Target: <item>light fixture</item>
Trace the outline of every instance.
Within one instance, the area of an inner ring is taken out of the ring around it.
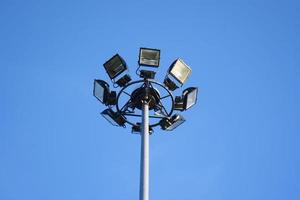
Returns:
[[[119,113],[115,112],[111,109],[110,108],[105,110],[100,114],[106,119],[106,120],[112,124],[112,125],[117,126],[125,127],[126,119],[124,116]]]
[[[184,122],[185,122],[185,120],[181,115],[177,114],[173,115],[172,117],[168,118],[163,118],[160,122],[161,127],[162,129],[167,131],[171,131],[173,130]]]
[[[187,65],[186,65],[182,59],[178,59],[174,61],[169,68],[168,73],[174,77],[182,86],[187,79],[191,73],[191,68]]]
[[[183,111],[188,109],[194,105],[196,104],[197,98],[198,88],[194,87],[190,87],[190,88],[185,89],[182,94],[182,96],[179,96],[175,97],[174,108],[176,110],[178,110]]]
[[[191,87],[189,88],[188,88],[183,91],[184,109],[186,110],[190,108],[194,105],[195,105],[197,100],[198,88],[196,87]]]
[[[177,96],[175,97],[174,106],[174,110],[177,110],[184,111],[183,99],[182,96]]]
[[[113,57],[103,64],[104,67],[106,71],[110,78],[110,79],[114,79],[115,78],[127,69],[127,66],[123,58],[118,54],[117,54],[113,56]]]
[[[115,105],[117,101],[116,94],[115,90],[110,92],[108,83],[102,80],[94,80],[94,86],[93,95],[102,103],[106,105]]]
[[[140,65],[144,66],[157,67],[159,66],[160,58],[160,50],[156,49],[146,48],[140,48],[139,57],[139,65],[142,66]]]
[[[156,72],[152,71],[145,70],[141,70],[140,73],[140,77],[146,79],[154,79]]]
[[[131,81],[131,77],[127,74],[123,76],[123,77],[116,81],[116,84],[121,87],[123,87],[128,83]]]
[[[139,134],[142,132],[141,127],[141,123],[138,122],[138,123],[132,126],[132,133]],[[149,130],[150,136],[153,132],[153,131],[152,127],[149,126]]]
[[[164,81],[164,84],[169,90],[173,91],[179,87],[174,83],[176,82],[173,81],[167,76]]]

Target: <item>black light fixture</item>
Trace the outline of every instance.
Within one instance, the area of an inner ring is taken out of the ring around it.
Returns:
[[[187,79],[191,73],[191,69],[187,64],[186,65],[182,59],[178,59],[174,61],[169,68],[168,73],[173,77],[182,85],[184,84],[184,83]]]
[[[185,119],[183,118],[184,117],[178,114],[173,115],[172,117],[168,118],[164,118],[160,121],[160,125],[163,130],[170,131],[174,130],[176,128],[180,125],[185,122]]]
[[[178,88],[178,87],[174,81],[172,80],[171,79],[169,76],[165,76],[167,77],[164,79],[164,84],[169,90],[173,91]]]
[[[140,77],[146,79],[154,79],[156,72],[152,71],[144,70],[140,70]]]
[[[138,123],[132,126],[132,133],[139,134],[142,132],[141,127],[141,123],[138,122]],[[149,126],[149,130],[150,136],[153,132],[153,131],[152,127]]]
[[[115,78],[119,75],[126,70],[127,70],[127,66],[123,58],[118,54],[115,55],[103,64],[104,67],[106,71],[110,78],[110,79],[114,79]]]
[[[123,87],[128,83],[131,81],[131,77],[127,74],[123,76],[123,77],[116,81],[116,84],[121,87]]]
[[[93,95],[102,103],[106,105],[116,105],[117,101],[117,96],[115,91],[112,91],[110,92],[108,83],[102,80],[94,80],[94,86]]]
[[[174,102],[174,110],[184,111],[185,109],[184,110],[183,100],[182,96],[176,96]]]
[[[146,66],[154,67],[158,67],[160,62],[160,50],[158,49],[144,48],[140,48],[139,59],[139,65]]]
[[[197,98],[198,88],[196,87],[192,87],[185,89],[182,94],[182,96],[179,96],[175,97],[174,108],[176,110],[184,111],[185,110],[189,109],[191,107],[196,104]]]
[[[127,70],[127,65],[123,58],[118,54],[115,55],[103,64],[104,67],[111,80],[113,80],[125,71]],[[123,87],[129,82],[131,81],[131,77],[127,74],[125,75],[116,81],[115,82],[118,86]]]
[[[100,114],[106,119],[106,120],[112,124],[112,125],[117,126],[125,127],[126,119],[124,116],[117,112],[115,112],[111,109],[110,108],[105,110]]]

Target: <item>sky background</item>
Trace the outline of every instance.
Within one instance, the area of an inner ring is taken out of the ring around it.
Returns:
[[[111,126],[99,113],[106,108],[92,96],[94,78],[109,80],[101,64],[118,52],[126,61],[133,79],[139,78],[135,75],[139,48],[144,46],[161,49],[161,65],[156,79],[161,81],[172,61],[180,56],[194,70],[184,87],[197,86],[199,90],[198,104],[183,114],[187,121],[172,132],[165,132],[157,128],[151,138],[150,199],[157,200],[296,200],[300,199],[299,115],[300,57],[300,5],[299,1],[284,0],[210,1],[158,1],[79,1],[73,0],[29,1],[1,0],[0,6],[0,200],[129,200],[138,199],[139,179],[140,137],[130,133],[130,128],[125,129]]]

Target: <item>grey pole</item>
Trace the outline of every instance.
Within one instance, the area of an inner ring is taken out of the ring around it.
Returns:
[[[143,102],[142,109],[142,122],[141,141],[141,157],[140,186],[140,200],[149,200],[149,107],[148,103],[145,99]]]

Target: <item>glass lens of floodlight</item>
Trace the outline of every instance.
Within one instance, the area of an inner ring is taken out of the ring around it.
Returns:
[[[181,115],[177,114],[176,114],[170,119],[171,125],[165,129],[168,131],[171,131],[178,127],[180,125],[185,122],[185,120]]]
[[[170,71],[169,71],[171,75],[175,78],[182,84],[186,81],[191,72],[191,70],[188,65],[185,64],[182,59],[177,59],[171,67]]]
[[[154,49],[141,48],[140,50],[140,54],[139,63],[141,65],[152,66],[157,67],[159,66],[160,54],[160,50]]]
[[[113,79],[127,69],[126,62],[125,64],[124,60],[117,54],[114,56],[104,64],[104,66],[110,78]]]
[[[190,88],[186,89],[183,93],[185,95],[184,99],[185,97],[185,109],[189,109],[191,107],[196,104],[197,98],[198,89],[196,88]]]
[[[114,117],[114,113],[111,109],[107,109],[105,110],[101,113],[101,114],[108,122],[115,126],[119,126],[117,122],[115,121]]]
[[[94,83],[94,95],[101,103],[105,103],[105,96],[108,91],[108,87],[109,87],[107,83],[105,81],[99,80],[95,80]]]

